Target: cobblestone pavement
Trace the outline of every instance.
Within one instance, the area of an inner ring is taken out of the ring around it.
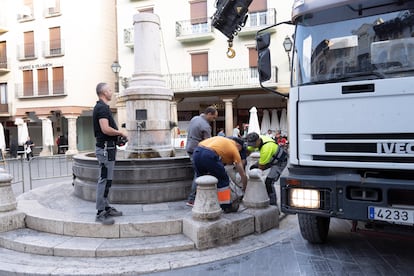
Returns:
[[[414,275],[414,233],[412,229],[408,233],[398,234],[387,232],[375,232],[366,230],[362,224],[361,231],[351,232],[351,223],[347,221],[332,219],[331,224],[328,243],[321,245],[312,245],[302,238],[298,226],[293,229],[294,235],[270,246],[250,253],[227,259],[197,266],[157,273],[147,274],[153,276],[191,275],[196,276],[212,275],[233,276],[246,275],[250,276],[291,275],[370,275]]]

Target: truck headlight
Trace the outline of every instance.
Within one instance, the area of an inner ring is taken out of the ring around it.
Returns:
[[[290,191],[289,195],[290,199],[290,205],[293,207],[308,208],[319,209],[320,207],[320,194],[319,190],[310,189],[306,189],[292,188]]]

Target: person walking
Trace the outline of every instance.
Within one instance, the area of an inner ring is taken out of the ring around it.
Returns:
[[[28,136],[26,141],[25,144],[25,149],[27,160],[28,161],[29,161],[31,157],[32,158],[34,157],[33,153],[33,149],[35,145],[33,141],[31,140],[30,136]]]
[[[219,136],[215,136],[201,141],[195,149],[193,153],[193,165],[197,177],[205,175],[212,175],[218,179],[217,188],[217,195],[220,206],[225,213],[233,212],[237,212],[239,204],[232,207],[230,183],[229,177],[224,166],[227,165],[234,164],[235,167],[241,178],[243,188],[247,187],[247,178],[242,161],[240,153],[243,149],[243,142],[240,143],[232,139]]]
[[[192,118],[189,124],[188,131],[186,146],[186,151],[190,158],[191,162],[193,162],[192,156],[195,148],[198,146],[199,142],[211,137],[212,127],[211,129],[210,123],[214,121],[218,116],[218,112],[216,108],[212,106],[210,106],[205,109],[204,113],[201,114]],[[186,205],[192,207],[194,203],[196,193],[197,185],[195,182],[195,175],[193,180],[190,194],[187,201]]]
[[[250,151],[260,150],[260,157],[258,163],[252,165],[249,169],[258,168],[264,170],[271,168],[265,180],[266,189],[269,196],[271,205],[277,205],[277,199],[275,190],[273,185],[279,178],[282,172],[287,165],[288,155],[286,151],[280,146],[271,138],[265,135],[259,135],[253,131],[246,136],[248,149]]]
[[[116,142],[118,137],[121,136],[126,138],[126,135],[119,130],[113,118],[112,113],[108,104],[112,98],[113,93],[108,84],[103,82],[97,84],[96,89],[98,100],[93,110],[93,121],[94,133],[96,140],[96,146],[95,151],[97,159],[99,163],[100,170],[99,177],[96,188],[96,206],[97,212],[96,217],[96,221],[106,225],[114,224],[113,216],[122,216],[122,212],[117,210],[109,205],[108,196],[113,178],[113,174],[116,156]]]

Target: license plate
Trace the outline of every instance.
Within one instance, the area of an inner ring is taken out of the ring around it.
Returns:
[[[377,220],[390,222],[394,223],[405,224],[414,224],[414,210],[399,209],[395,208],[391,208],[379,207],[369,206],[368,209],[368,218],[371,220]]]

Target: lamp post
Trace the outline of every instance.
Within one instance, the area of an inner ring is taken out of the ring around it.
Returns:
[[[283,46],[288,56],[289,67],[289,71],[291,71],[291,65],[290,52],[292,48],[293,43],[292,42],[292,41],[289,36],[286,36],[283,43]]]
[[[114,74],[115,72],[116,77],[115,88],[115,92],[119,93],[119,77],[118,75],[121,69],[121,67],[119,63],[117,62],[119,61],[114,61],[111,66],[111,68],[113,72]]]

